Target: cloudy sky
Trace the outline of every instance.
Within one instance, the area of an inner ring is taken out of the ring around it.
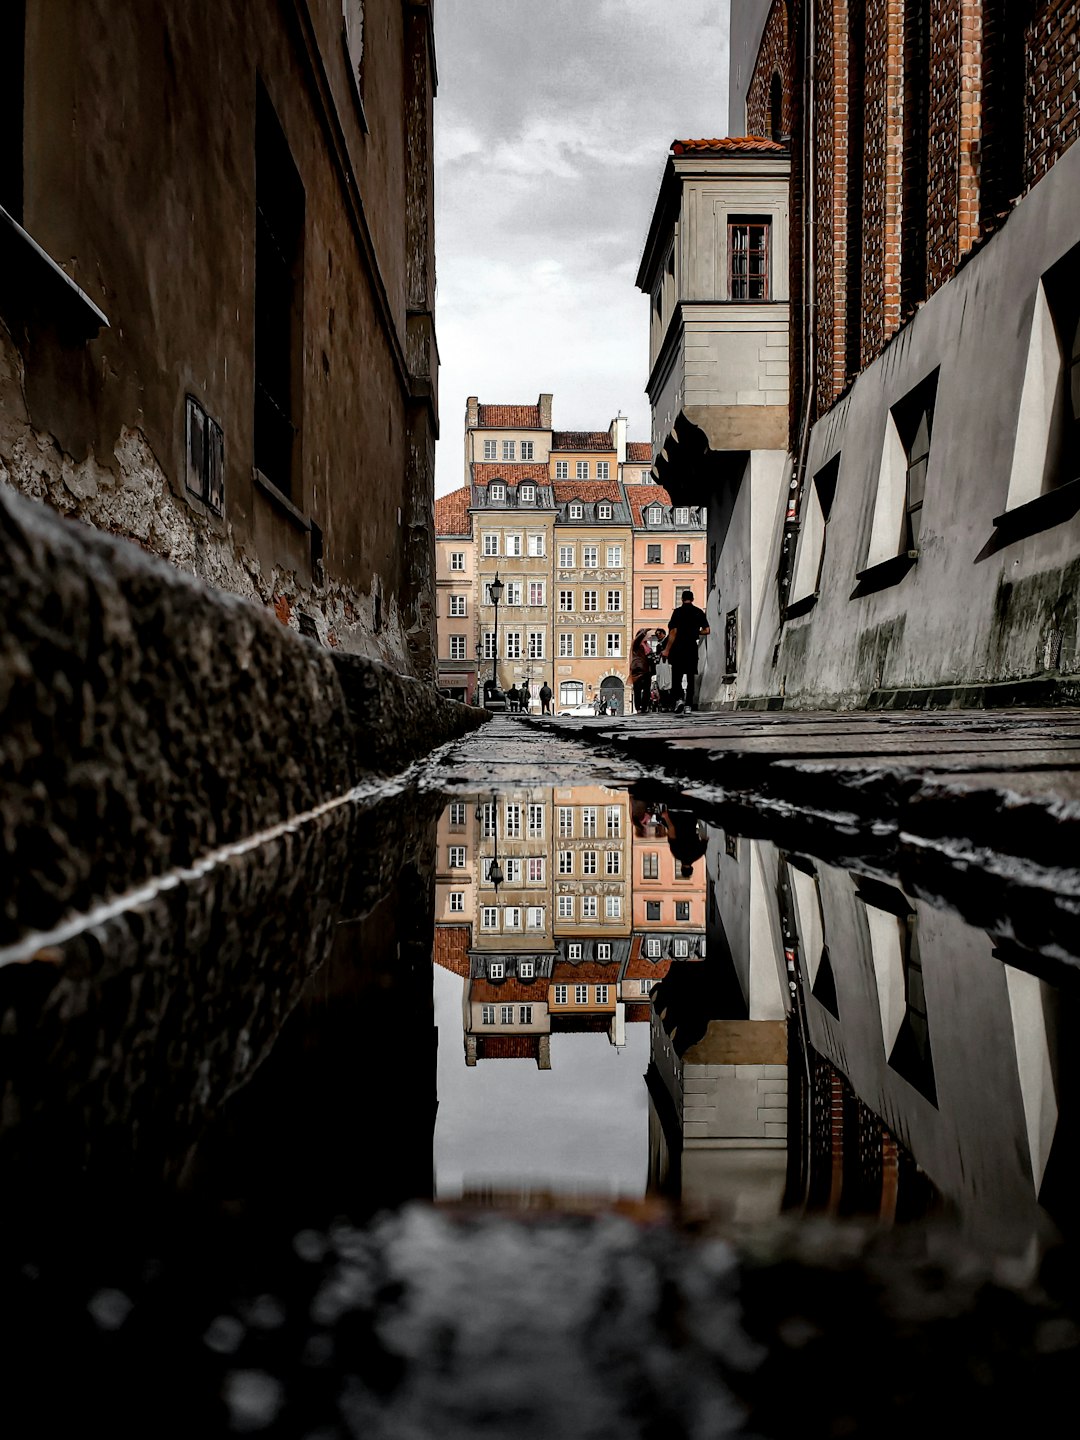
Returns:
[[[556,428],[605,428],[618,411],[628,415],[630,439],[648,439],[647,366],[647,300],[633,285],[670,141],[726,133],[728,0],[439,0],[435,15],[440,89],[436,100],[437,320],[441,364],[437,494],[463,484],[463,416],[467,394],[488,402],[533,402],[540,391],[552,391]]]

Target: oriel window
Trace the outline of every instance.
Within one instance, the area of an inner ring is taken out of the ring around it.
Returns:
[[[744,219],[733,219],[728,223],[729,298],[733,300],[761,301],[770,299],[769,249],[770,245],[770,222],[763,218],[748,217]]]

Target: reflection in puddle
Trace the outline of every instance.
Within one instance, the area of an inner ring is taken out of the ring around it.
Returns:
[[[532,1206],[591,1197],[675,1201],[683,1212],[743,1229],[789,1213],[863,1217],[885,1222],[951,1214],[973,1243],[999,1253],[1024,1254],[1063,1219],[1066,1088],[1057,1045],[1063,997],[1049,982],[1002,960],[991,937],[879,876],[845,870],[706,823],[672,796],[665,802],[598,786],[521,789],[454,800],[438,824],[435,963],[440,1052],[435,1158],[437,1198]]]

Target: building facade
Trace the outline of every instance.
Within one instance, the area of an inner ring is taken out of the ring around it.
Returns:
[[[435,72],[431,0],[294,0],[257,10],[232,0],[210,8],[169,0],[150,7],[127,0],[38,5],[12,0],[0,12],[0,89],[5,123],[0,166],[0,480],[78,520],[123,536],[212,584],[274,607],[281,619],[324,643],[375,655],[424,677],[434,677],[432,499],[437,402],[432,205],[432,112]]]

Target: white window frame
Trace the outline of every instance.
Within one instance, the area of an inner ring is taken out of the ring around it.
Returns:
[[[522,927],[522,912],[520,906],[508,906],[504,908],[503,919],[503,928],[509,930],[520,930]]]
[[[559,806],[559,836],[572,838],[574,833],[573,818],[573,808],[569,806]]]
[[[529,533],[527,539],[527,553],[530,558],[542,558],[546,555],[545,537],[543,533]]]
[[[649,506],[646,512],[646,523],[650,525],[661,525],[663,518],[663,513],[662,508],[658,505]]]
[[[518,488],[519,502],[531,504],[535,502],[536,495],[535,486],[530,483],[521,483]]]
[[[488,973],[488,978],[492,980],[496,980],[505,978],[505,962],[494,960],[489,962]]]
[[[514,461],[516,457],[516,441],[505,438],[502,442],[502,460],[505,462],[510,461]]]
[[[545,643],[546,631],[528,631],[528,645],[527,654],[529,659],[540,660],[545,659]]]
[[[574,591],[570,589],[560,589],[559,594],[559,611],[563,613],[574,611]]]
[[[526,869],[527,879],[529,884],[543,883],[545,878],[545,856],[529,856],[527,860]]]
[[[489,501],[495,504],[501,504],[505,502],[506,496],[506,487],[504,483],[500,482],[492,482],[489,486]]]
[[[505,535],[505,556],[515,558],[521,558],[523,553],[522,546],[522,534],[512,532]]]
[[[598,557],[599,552],[597,545],[584,545],[582,551],[582,568],[597,569],[599,562]]]
[[[466,868],[467,860],[467,847],[459,845],[452,845],[448,847],[448,867],[451,869],[462,869]]]
[[[535,963],[531,960],[520,960],[518,967],[518,974],[520,979],[530,979],[534,978],[535,972]]]
[[[596,1003],[600,1005],[607,1005],[609,1002],[609,986],[606,984],[597,984],[595,988]]]
[[[546,582],[543,580],[530,580],[528,583],[528,604],[531,606],[544,606],[546,602]]]
[[[607,610],[611,613],[621,612],[622,608],[622,591],[618,589],[609,589],[607,593]]]
[[[582,828],[581,833],[584,838],[595,838],[597,834],[597,826],[598,812],[596,806],[584,806],[581,811]]]
[[[503,603],[509,606],[520,607],[523,602],[523,597],[524,589],[522,581],[506,581],[505,596]]]
[[[615,895],[609,895],[605,897],[605,916],[609,919],[621,919],[622,912],[621,905],[622,905],[621,896]]]
[[[610,503],[602,502],[597,505],[597,518],[600,520],[611,520],[612,516],[612,507]]]
[[[623,562],[623,549],[622,545],[607,545],[607,568],[622,568]]]
[[[582,636],[582,658],[598,658],[598,638],[596,633],[587,633]]]
[[[576,680],[566,680],[560,681],[559,690],[559,704],[561,709],[572,709],[584,703],[584,683]]]
[[[609,658],[620,658],[622,654],[621,645],[621,632],[608,632],[606,639],[606,656]]]
[[[606,806],[606,835],[610,838],[620,837],[622,833],[622,809],[618,806]]]
[[[568,1002],[568,987],[564,984],[556,984],[553,988],[553,1003],[557,1005],[566,1005]]]
[[[688,507],[676,507],[674,511],[674,520],[677,525],[685,525],[689,524],[690,516],[690,512]]]
[[[572,545],[560,545],[558,553],[559,555],[559,567],[563,569],[574,568],[575,562],[575,547]]]
[[[583,612],[598,612],[598,591],[594,589],[586,589],[583,591],[582,606]]]
[[[610,478],[610,462],[606,461],[598,461],[596,467],[596,478],[599,480],[606,480]]]
[[[483,555],[487,557],[498,557],[500,554],[499,539],[499,533],[484,533],[482,537],[482,547]]]
[[[500,1008],[500,1023],[504,1025],[513,1025],[514,1007],[512,1004],[503,1004]]]
[[[583,504],[578,503],[571,503],[569,507],[569,520],[579,520],[583,518],[584,512]]]
[[[558,852],[558,872],[560,876],[574,875],[574,851],[565,849]]]
[[[659,938],[655,937],[648,937],[645,941],[645,952],[647,958],[661,958],[661,942]]]
[[[527,812],[528,833],[531,838],[543,838],[545,831],[545,806],[538,802],[529,802]]]
[[[579,983],[575,985],[575,1004],[580,1005],[588,1005],[588,984]]]
[[[673,954],[674,958],[689,958],[689,941],[684,938],[676,938],[673,943]]]
[[[452,551],[449,556],[450,560],[450,565],[449,567],[451,571],[460,572],[465,570],[465,552],[461,551]]]
[[[544,907],[531,906],[526,908],[526,928],[532,930],[543,930],[545,923],[544,915],[545,915]]]
[[[560,895],[558,898],[558,919],[574,919],[574,907],[573,903],[574,897],[571,895]]]
[[[576,960],[582,958],[582,945],[578,942],[569,942],[567,948],[567,955],[569,960]]]
[[[533,1006],[530,1004],[519,1005],[519,1025],[532,1025],[533,1021]]]
[[[481,1008],[481,1023],[484,1025],[494,1025],[496,1022],[496,1007],[493,1005],[483,1005]]]
[[[568,461],[557,460],[555,463],[555,476],[556,480],[564,480],[568,479]]]
[[[520,456],[522,461],[532,461],[534,457],[534,442],[524,440],[520,442]]]
[[[589,477],[589,468],[587,460],[578,460],[576,463],[576,479],[581,480],[587,480]]]
[[[595,876],[598,874],[598,851],[584,851],[580,853],[582,862],[581,871],[582,875]]]
[[[598,942],[596,946],[596,956],[597,960],[610,960],[612,956],[612,947],[610,942]]]
[[[464,891],[451,891],[449,894],[449,911],[452,913],[462,913],[464,910]]]
[[[560,658],[574,658],[574,636],[573,632],[560,632],[559,637],[559,649],[558,653]]]
[[[485,631],[483,635],[483,659],[490,660],[496,658],[495,641],[495,635],[493,631]]]
[[[522,656],[521,635],[521,631],[506,631],[506,639],[505,658],[509,660],[520,659]]]
[[[584,920],[589,919],[594,920],[598,918],[598,903],[596,895],[582,897],[581,918]]]
[[[466,616],[467,612],[467,596],[454,594],[449,597],[449,616],[452,618],[462,618]]]
[[[498,455],[498,443],[496,439],[491,438],[482,440],[484,461],[497,461]]]
[[[522,834],[522,808],[520,804],[515,802],[506,802],[504,809],[504,834],[507,839],[520,839]]]
[[[643,587],[642,610],[659,610],[661,603],[661,587],[658,585],[647,585]]]
[[[464,635],[450,635],[450,660],[465,660],[467,657],[467,637]]]
[[[605,854],[605,873],[610,876],[616,876],[621,874],[621,852],[617,850],[608,850]]]

